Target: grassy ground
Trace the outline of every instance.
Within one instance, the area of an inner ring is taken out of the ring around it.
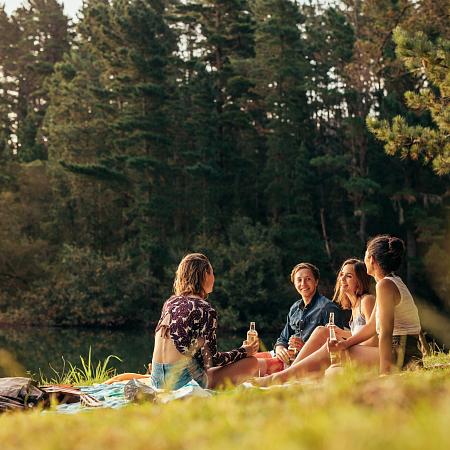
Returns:
[[[88,411],[71,416],[33,411],[26,413],[13,413],[0,416],[0,449],[16,449],[52,450],[61,449],[199,449],[284,449],[362,449],[367,450],[441,449],[448,448],[450,420],[450,368],[435,365],[450,363],[449,355],[439,355],[427,360],[427,365],[436,368],[405,373],[380,378],[374,374],[350,369],[333,379],[265,390],[239,388],[222,392],[211,398],[193,398],[164,405],[158,404],[133,405],[119,410],[102,410]]]

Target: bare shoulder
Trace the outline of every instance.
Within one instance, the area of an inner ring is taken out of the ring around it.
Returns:
[[[383,278],[383,279],[377,282],[376,284],[376,288],[377,292],[382,291],[387,291],[385,292],[392,291],[397,291],[398,293],[398,289],[395,283],[395,282],[390,279],[386,278]]]
[[[396,299],[397,302],[400,297],[400,292],[396,284],[391,279],[384,278],[376,284],[377,301],[381,300],[388,297]]]
[[[370,294],[366,294],[361,297],[361,303],[362,305],[367,304],[374,304],[376,299],[374,295]]]
[[[361,299],[361,309],[363,314],[367,321],[370,316],[374,308],[375,304],[375,296],[370,294],[365,294]]]

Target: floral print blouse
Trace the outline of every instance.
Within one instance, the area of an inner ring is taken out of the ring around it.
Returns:
[[[217,324],[217,313],[210,303],[203,299],[190,296],[178,295],[180,296],[173,296],[166,301],[163,307],[161,317],[156,328],[156,332],[165,327],[179,352],[186,356],[194,357],[202,369],[206,369],[217,366],[223,366],[240,360],[246,357],[246,353],[243,347],[226,352],[219,352],[217,349],[216,334]]]

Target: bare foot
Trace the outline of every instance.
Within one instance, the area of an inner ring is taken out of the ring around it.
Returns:
[[[265,387],[271,385],[273,382],[273,377],[270,375],[267,376],[255,378],[253,378],[249,381],[254,385],[260,387]]]

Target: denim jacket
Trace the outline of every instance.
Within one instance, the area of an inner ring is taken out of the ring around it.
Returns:
[[[349,327],[347,315],[338,305],[327,298],[321,295],[317,291],[309,304],[305,306],[303,299],[297,301],[292,305],[288,314],[286,324],[274,346],[281,345],[288,347],[289,338],[294,334],[306,342],[316,327],[326,325],[329,320],[329,316],[330,312],[334,312],[335,316],[335,323],[339,328]]]

